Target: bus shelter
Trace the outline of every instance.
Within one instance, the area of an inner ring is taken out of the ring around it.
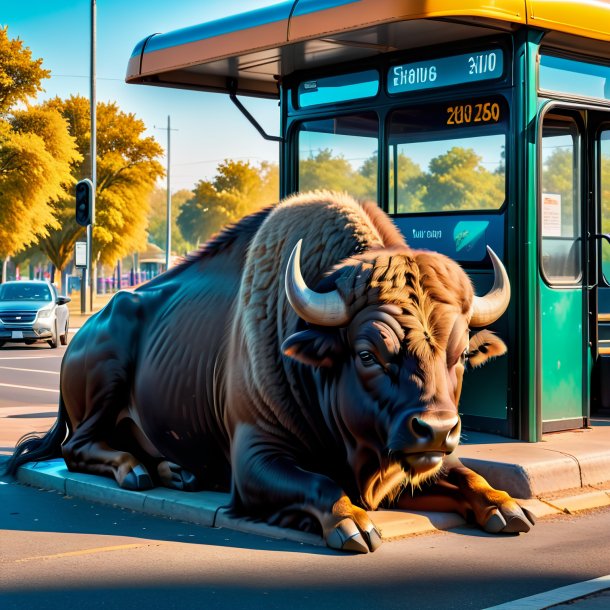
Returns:
[[[493,328],[509,345],[509,355],[467,375],[460,408],[465,426],[534,442],[547,432],[586,426],[589,418],[610,408],[610,30],[610,5],[599,1],[509,0],[498,4],[475,0],[296,0],[163,34],[154,34],[137,44],[128,63],[127,82],[225,93],[267,137],[240,102],[241,95],[279,99],[281,195],[326,186],[312,168],[339,158],[348,161],[353,195],[374,200],[392,217],[412,247],[437,250],[457,260],[468,272],[479,294],[489,289],[494,276],[485,246],[491,246],[508,269],[513,292],[511,307]]]

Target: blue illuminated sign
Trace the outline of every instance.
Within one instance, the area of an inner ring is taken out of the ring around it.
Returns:
[[[503,51],[499,48],[492,48],[487,50],[423,61],[397,65],[390,68],[388,74],[388,93],[403,93],[477,82],[500,78],[503,73]]]

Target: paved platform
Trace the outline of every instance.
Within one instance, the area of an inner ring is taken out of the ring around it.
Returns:
[[[503,489],[517,498],[533,498],[550,496],[568,490],[592,491],[602,483],[610,481],[610,419],[592,419],[590,428],[543,435],[543,441],[536,443],[525,443],[488,434],[466,431],[457,452],[464,464],[486,477],[492,486]]]
[[[590,429],[552,434],[545,437],[541,443],[524,443],[491,435],[468,432],[466,442],[457,450],[464,463],[486,477],[492,486],[508,491],[539,518],[558,513],[572,513],[582,510],[610,505],[610,420],[596,420]],[[318,536],[271,526],[248,519],[231,517],[227,510],[229,494],[210,492],[182,492],[160,488],[144,492],[122,490],[113,480],[97,476],[69,472],[61,459],[46,462],[32,463],[19,469],[17,477],[20,482],[43,489],[53,489],[63,494],[114,505],[141,512],[195,523],[210,527],[219,527],[320,546],[324,543]],[[431,513],[391,510],[380,510],[369,514],[386,541],[420,533],[448,529],[465,525],[464,519],[453,513]]]

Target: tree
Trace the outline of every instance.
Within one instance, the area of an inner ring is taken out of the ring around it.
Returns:
[[[40,80],[49,76],[49,72],[41,68],[41,60],[32,60],[30,51],[18,40],[9,40],[6,28],[0,28],[0,256],[12,256],[40,238],[48,235],[50,229],[60,227],[55,214],[57,202],[65,195],[65,189],[74,182],[70,171],[71,165],[80,159],[73,139],[69,135],[67,123],[56,110],[46,107],[28,106],[28,98],[41,90]]]
[[[33,60],[30,49],[23,46],[23,42],[18,39],[8,39],[8,27],[0,27],[0,114],[7,114],[18,102],[26,103],[30,97],[34,97],[42,90],[41,81],[50,77],[50,71],[42,68],[42,59]]]
[[[399,152],[396,157],[396,164],[392,163],[390,170],[389,188],[391,201],[396,194],[396,213],[420,212],[423,211],[423,205],[422,198],[425,193],[425,188],[421,183],[422,172],[420,166],[402,152]],[[396,183],[394,177],[396,174]]]
[[[225,225],[236,221],[240,218],[276,201],[278,197],[279,177],[277,165],[263,162],[258,168],[247,162],[226,160],[217,166],[217,174],[212,181],[199,181],[194,190],[194,196],[184,204],[177,219],[177,223],[186,239],[194,243],[201,243],[210,237]]]
[[[363,167],[368,172],[368,176],[361,174],[358,170],[354,169],[347,159],[342,155],[334,156],[331,149],[322,149],[314,156],[301,160],[299,164],[299,191],[305,191],[319,189],[326,189],[349,193],[357,198],[371,198],[376,200],[376,169],[375,173],[375,181],[371,183],[371,170],[374,165],[374,160],[370,160],[368,164]]]
[[[425,212],[437,211],[490,209],[496,209],[503,203],[505,196],[504,175],[489,172],[481,164],[481,157],[473,150],[454,146],[446,153],[432,159],[429,165],[429,172],[409,181],[408,186],[415,192],[419,192]]]
[[[164,175],[164,170],[158,160],[163,151],[159,144],[152,138],[142,136],[145,129],[144,123],[132,114],[122,113],[115,103],[100,102],[97,106],[97,176],[95,224],[93,231],[93,257],[103,264],[113,265],[121,258],[144,247],[146,243],[146,231],[149,208],[149,196],[154,187],[156,180]],[[64,101],[56,97],[45,105],[59,112],[68,122],[70,131],[81,154],[81,160],[73,165],[73,176],[76,181],[90,175],[90,108],[88,99],[80,96],[72,96]],[[71,257],[75,242],[84,230],[74,222],[74,192],[60,199],[56,207],[56,212],[61,221],[61,227],[54,230],[41,242],[41,247],[58,269],[63,269]]]
[[[150,196],[150,212],[148,220],[148,240],[161,248],[165,249],[166,245],[167,201],[167,190],[162,188],[157,187],[152,192]],[[183,189],[172,194],[171,199],[172,227],[171,242],[173,252],[184,254],[193,249],[193,245],[185,239],[177,223],[177,219],[184,204],[193,197],[193,192],[186,189]]]

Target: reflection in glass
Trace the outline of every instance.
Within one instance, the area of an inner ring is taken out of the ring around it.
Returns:
[[[299,84],[298,91],[298,103],[300,107],[307,107],[317,105],[342,102],[376,96],[379,89],[379,76],[377,70],[369,70],[361,72],[334,76],[304,81]]]
[[[547,279],[553,283],[575,283],[581,276],[581,209],[579,192],[578,169],[580,138],[576,123],[568,117],[562,117],[557,119],[547,118],[544,123],[541,150],[542,158],[540,210],[540,228],[542,240],[542,268]]]
[[[299,131],[298,143],[299,149],[299,190],[327,189],[347,192],[357,198],[377,201],[377,183],[378,161],[377,155],[378,137],[378,119],[376,114],[371,111],[357,114],[301,123]]]
[[[539,85],[541,90],[569,93],[580,96],[604,99],[610,99],[610,66],[568,59],[551,55],[542,54],[540,58]]]
[[[600,150],[600,176],[599,180],[600,186],[601,212],[601,229],[603,233],[610,234],[610,131],[606,130],[601,133],[599,144]],[[610,283],[610,244],[606,240],[602,240],[602,266],[604,275],[607,283]]]
[[[411,107],[394,112],[391,118],[389,144],[390,172],[388,177],[390,212],[399,214],[483,210],[499,210],[506,199],[506,134],[508,122],[508,109],[500,97],[483,100]]]

